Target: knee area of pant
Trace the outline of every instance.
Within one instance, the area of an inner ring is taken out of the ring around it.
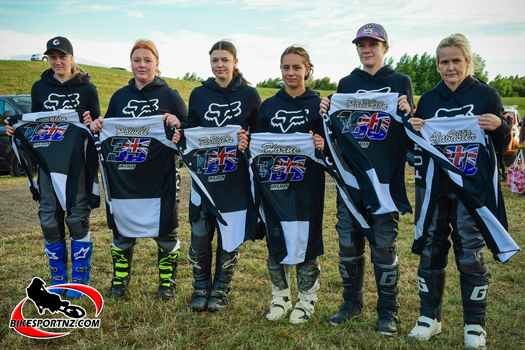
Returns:
[[[371,246],[371,260],[373,264],[382,265],[392,265],[397,264],[397,244],[398,243],[394,242],[384,247]]]
[[[449,241],[446,241],[434,244],[433,244],[424,248],[424,249],[420,255],[420,267],[433,270],[441,269],[445,269],[448,264],[448,253],[451,245]]]

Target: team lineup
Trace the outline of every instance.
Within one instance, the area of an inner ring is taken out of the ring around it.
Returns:
[[[339,239],[339,267],[343,301],[329,322],[335,327],[361,315],[364,309],[365,245],[369,243],[377,290],[377,330],[384,336],[398,335],[398,282],[402,271],[419,282],[420,316],[408,336],[425,342],[441,332],[442,306],[449,249],[453,246],[456,265],[460,275],[465,347],[483,350],[486,345],[487,296],[491,279],[482,251],[486,245],[497,261],[506,262],[520,250],[509,234],[496,163],[496,152],[504,151],[510,142],[511,128],[504,117],[502,101],[497,91],[473,75],[479,65],[465,36],[456,33],[443,39],[436,48],[436,64],[443,80],[421,96],[416,110],[411,79],[382,62],[389,48],[387,31],[378,23],[363,24],[353,40],[362,66],[340,80],[335,94],[321,100],[319,93],[304,85],[315,69],[307,50],[295,44],[286,48],[279,59],[284,87],[264,102],[239,70],[236,46],[226,40],[215,43],[209,51],[212,76],[192,91],[188,103],[159,76],[159,55],[153,41],[138,39],[129,55],[134,78],[112,95],[105,117],[101,116],[98,93],[88,74],[74,62],[73,46],[66,37],[54,37],[46,43],[50,66],[31,87],[32,113],[6,119],[8,134],[18,141],[39,166],[37,183],[27,170],[32,197],[39,202],[39,214],[53,286],[70,282],[89,285],[93,245],[89,221],[91,209],[100,206],[99,171],[104,192],[108,227],[114,232],[111,250],[113,275],[107,296],[122,299],[130,283],[136,239],[152,237],[158,244],[159,300],[168,301],[176,294],[177,265],[181,253],[178,206],[180,186],[179,164],[182,159],[192,179],[189,209],[191,243],[187,253],[194,280],[189,309],[196,312],[226,311],[241,244],[266,238],[268,273],[272,289],[266,318],[269,322],[288,318],[293,325],[307,322],[314,314],[322,279],[319,257],[324,253],[322,232],[326,172],[334,179],[337,189],[337,232]],[[418,271],[406,271],[399,265],[397,240],[400,216],[413,210],[404,187],[407,153],[413,153],[415,169],[415,216],[413,252],[420,256]],[[290,267],[296,267],[298,302],[292,305]],[[52,288],[50,292],[73,298],[82,298],[82,292]],[[212,241],[217,236],[214,272]],[[66,245],[66,225],[69,231],[71,246]],[[68,274],[68,255],[72,263]]]

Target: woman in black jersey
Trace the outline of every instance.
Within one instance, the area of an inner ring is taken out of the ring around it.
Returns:
[[[427,340],[441,331],[442,301],[444,290],[448,252],[451,245],[448,238],[452,237],[457,268],[460,273],[461,292],[463,305],[465,345],[470,348],[484,348],[486,343],[485,325],[488,288],[491,278],[484,260],[483,249],[485,242],[478,226],[465,205],[458,197],[450,180],[443,178],[439,182],[437,203],[424,208],[417,185],[423,180],[416,180],[416,219],[423,209],[431,219],[431,224],[427,231],[422,233],[423,245],[416,250],[420,256],[420,264],[418,270],[420,305],[420,316],[409,336],[423,340]],[[433,89],[423,94],[414,117],[410,121],[415,130],[419,131],[428,119],[438,117],[479,116],[479,127],[487,133],[495,147],[490,152],[505,150],[510,140],[510,128],[503,115],[503,105],[498,92],[476,77],[473,72],[480,67],[466,37],[461,34],[453,34],[441,41],[436,50],[436,63],[442,79]],[[488,191],[488,186],[494,175],[491,169],[478,169],[465,174],[480,185],[480,196],[486,204],[493,191]],[[474,167],[479,167],[485,154],[480,151],[474,162]],[[482,177],[487,171],[489,179]],[[497,192],[501,193],[498,185]]]
[[[34,83],[31,90],[32,105],[31,112],[52,111],[60,109],[69,109],[84,110],[84,117],[100,114],[99,98],[96,87],[90,81],[90,76],[75,63],[72,45],[67,38],[59,36],[48,40],[46,54],[49,60],[50,68],[43,72],[40,80]],[[51,286],[68,283],[67,257],[68,253],[65,238],[64,213],[56,196],[50,176],[39,167],[38,178],[40,195],[39,204],[39,216],[45,240],[45,251],[49,261],[52,281]],[[82,284],[89,284],[93,243],[90,237],[91,233],[89,219],[91,210],[89,196],[92,184],[86,184],[86,169],[84,165],[79,178],[79,184],[76,194],[76,202],[65,221],[70,233],[72,266],[71,283]],[[67,297],[80,298],[84,294],[68,288]],[[7,125],[7,134],[11,136],[15,129]],[[53,293],[62,294],[63,289],[51,289]]]
[[[215,77],[210,77],[192,91],[189,101],[188,127],[219,127],[227,125],[239,125],[244,129],[238,133],[239,141],[239,150],[244,150],[247,146],[247,132],[252,132],[255,128],[261,100],[259,94],[256,89],[250,86],[237,67],[238,60],[236,47],[229,41],[219,41],[213,45],[209,52],[212,71]],[[194,284],[194,289],[189,306],[192,311],[209,311],[213,312],[225,310],[227,306],[228,294],[232,287],[230,283],[234,274],[234,270],[239,254],[238,248],[231,252],[224,250],[222,246],[222,236],[216,221],[203,203],[197,205],[190,201],[191,245],[188,254],[188,259],[193,266]],[[215,275],[212,282],[211,268],[212,260],[212,241],[217,228],[217,243]],[[176,143],[180,140],[180,134],[177,130],[172,141]]]
[[[404,171],[406,154],[404,126],[391,118],[390,123],[381,125],[386,131],[383,138],[374,138],[366,136],[360,144],[376,171],[381,183],[388,187],[389,200],[398,210],[382,214],[372,214],[368,221],[375,235],[375,244],[370,243],[371,253],[371,260],[374,265],[378,298],[377,306],[378,318],[378,330],[385,336],[397,335],[397,312],[399,305],[397,299],[400,268],[397,257],[397,241],[399,218],[399,213],[412,212],[406,194],[404,179]],[[337,93],[399,92],[398,109],[408,115],[412,111],[413,101],[412,83],[409,77],[395,71],[392,67],[383,65],[383,58],[389,49],[387,32],[380,24],[370,23],[359,28],[355,39],[351,42],[356,44],[357,52],[363,67],[354,69],[351,74],[341,79],[338,85]],[[338,312],[330,320],[331,325],[338,325],[363,313],[363,294],[365,263],[365,235],[355,228],[350,218],[350,214],[338,192],[337,205],[337,222],[336,227],[339,237],[339,267],[343,288],[343,301]],[[325,97],[321,104],[321,113],[328,111],[330,100]],[[379,126],[370,124],[367,129],[374,129]]]
[[[305,87],[305,82],[313,73],[313,66],[308,53],[304,48],[296,46],[290,46],[282,54],[280,67],[285,87],[279,90],[276,95],[266,100],[262,103],[255,132],[266,132],[287,134],[298,133],[312,133],[315,148],[324,150],[324,141],[323,120],[319,113],[319,104],[321,100],[316,93],[309,87]],[[317,221],[308,231],[308,242],[316,241],[316,244],[310,244],[315,253],[297,265],[298,302],[290,315],[290,322],[295,324],[307,322],[313,313],[319,287],[318,277],[320,273],[320,267],[317,256],[322,254],[322,215],[324,204],[324,172],[320,169],[319,180],[310,190],[315,191],[316,205],[313,211],[320,214],[321,220]],[[266,318],[271,321],[279,320],[285,317],[292,308],[290,289],[290,265],[286,265],[276,261],[269,238],[267,240],[269,253],[267,262],[271,281],[273,298],[270,303],[270,308]]]
[[[169,87],[165,80],[160,78],[158,50],[152,41],[140,39],[136,42],[131,51],[130,56],[132,70],[134,77],[129,81],[128,85],[116,91],[111,98],[105,118],[134,117],[143,117],[157,115],[163,115],[167,126],[178,127],[186,120],[187,110],[185,103],[177,91]],[[178,236],[178,216],[176,203],[173,199],[176,195],[176,166],[174,157],[170,156],[166,161],[167,172],[158,174],[158,178],[151,181],[162,181],[167,184],[171,184],[172,189],[167,190],[173,207],[169,211],[172,217],[162,220],[171,220],[170,232],[154,237],[158,246],[159,287],[157,293],[158,299],[165,300],[173,298],[176,284],[175,279],[180,251],[180,244]],[[108,295],[113,298],[119,298],[123,296],[130,281],[131,264],[136,237],[130,237],[128,232],[120,233],[115,225],[111,225],[113,230],[113,242],[111,249],[114,267],[114,275]],[[103,117],[98,117],[91,125],[91,130],[101,132],[103,125]]]

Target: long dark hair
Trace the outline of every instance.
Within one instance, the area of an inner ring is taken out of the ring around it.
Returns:
[[[209,52],[209,55],[211,55],[213,51],[220,50],[224,50],[232,54],[234,60],[237,59],[237,52],[236,48],[232,42],[222,40],[215,43],[212,47]],[[234,67],[233,75],[240,75],[242,79],[242,83],[251,85],[251,83],[246,80],[243,76],[243,75],[237,67],[235,69]]]

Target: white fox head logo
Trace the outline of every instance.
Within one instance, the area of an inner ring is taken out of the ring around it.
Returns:
[[[448,109],[442,108],[438,109],[435,113],[434,118],[439,117],[454,117],[460,115],[471,116],[475,115],[473,113],[474,106],[475,105],[471,104],[470,105],[466,105],[458,108]]]
[[[242,112],[241,107],[241,101],[237,101],[230,104],[219,104],[213,103],[209,105],[208,110],[205,114],[204,118],[209,121],[215,121],[217,126],[221,126],[228,120],[239,116]]]
[[[123,114],[131,115],[133,118],[137,118],[141,116],[146,113],[147,114],[151,114],[159,109],[158,105],[159,99],[153,99],[148,101],[130,100],[127,105],[127,106],[123,108]]]
[[[79,100],[80,94],[76,93],[66,95],[62,95],[51,93],[46,101],[44,101],[43,105],[45,109],[55,111],[59,109],[75,109],[80,105]]]
[[[271,125],[274,127],[279,127],[284,134],[292,127],[297,125],[301,125],[305,124],[308,120],[307,116],[309,112],[308,110],[304,110],[305,114],[304,116],[301,110],[287,112],[289,111],[279,110],[271,120]]]

